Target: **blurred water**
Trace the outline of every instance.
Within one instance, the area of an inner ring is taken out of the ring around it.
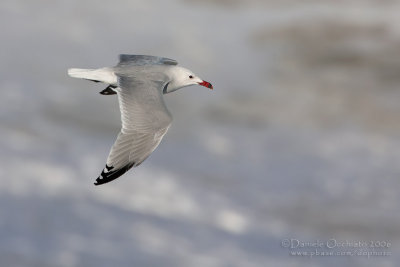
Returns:
[[[399,1],[256,1],[154,1],[105,2],[87,1],[3,1],[0,5],[1,58],[0,139],[0,252],[1,266],[338,266],[397,266],[399,261],[399,232],[400,118],[399,114],[400,38]],[[66,77],[67,67],[98,67],[115,65],[119,53],[150,54],[173,58],[215,86],[213,93],[199,87],[192,87],[164,96],[174,119],[173,125],[155,153],[141,166],[106,186],[94,187],[92,183],[101,170],[120,126],[117,98],[98,95],[103,86]],[[330,240],[391,241],[390,256],[339,256],[323,257],[289,256],[289,249],[280,246],[283,239],[297,239],[305,241]]]

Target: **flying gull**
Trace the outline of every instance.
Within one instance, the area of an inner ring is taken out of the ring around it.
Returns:
[[[184,87],[197,84],[213,89],[212,85],[196,76],[193,72],[178,65],[177,61],[161,57],[141,55],[131,55],[121,54],[119,58],[119,62],[116,66],[97,69],[84,69],[72,68],[68,69],[68,76],[104,83],[108,85],[100,94],[105,95],[113,95],[117,93],[121,115],[122,127],[117,139],[111,149],[104,168],[94,184],[100,185],[116,179],[133,167],[140,165],[157,147],[170,126],[172,119],[163,99],[163,94],[169,93]]]

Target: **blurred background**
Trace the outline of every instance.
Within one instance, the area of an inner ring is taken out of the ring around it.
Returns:
[[[306,266],[398,266],[400,233],[400,103],[400,0],[303,0],[247,0],[55,1],[31,1],[3,0],[0,4],[0,31],[1,35],[0,64],[0,256],[1,266],[69,267],[74,266]],[[119,53],[157,55],[172,58],[214,85],[214,92],[198,85],[164,96],[174,119],[173,125],[156,151],[142,165],[109,184],[96,187],[92,184],[103,168],[106,158],[120,128],[120,116],[116,97],[98,94],[105,86],[67,77],[68,67],[92,68],[116,65]],[[358,242],[381,241],[390,242],[389,256],[337,256],[325,257],[291,256],[290,251],[301,251],[281,246],[284,239],[307,241],[344,240]]]

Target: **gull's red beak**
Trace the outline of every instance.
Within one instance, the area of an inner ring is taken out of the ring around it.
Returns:
[[[198,84],[206,87],[212,90],[213,88],[213,86],[211,85],[212,84],[206,81],[203,81],[199,83]]]

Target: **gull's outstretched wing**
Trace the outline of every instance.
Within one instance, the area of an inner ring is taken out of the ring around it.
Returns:
[[[164,103],[162,95],[162,89],[166,82],[147,80],[138,80],[132,77],[118,77],[118,83],[119,87],[117,88],[122,124],[122,128],[109,154],[105,168],[97,179],[95,185],[103,184],[111,181],[119,177],[131,168],[139,165],[156,149],[171,124],[172,118]]]
[[[122,54],[120,55],[119,56],[119,62],[118,66],[131,65],[139,66],[146,65],[177,65],[178,63],[177,61],[172,59],[161,57],[152,56],[144,55],[132,55]]]

